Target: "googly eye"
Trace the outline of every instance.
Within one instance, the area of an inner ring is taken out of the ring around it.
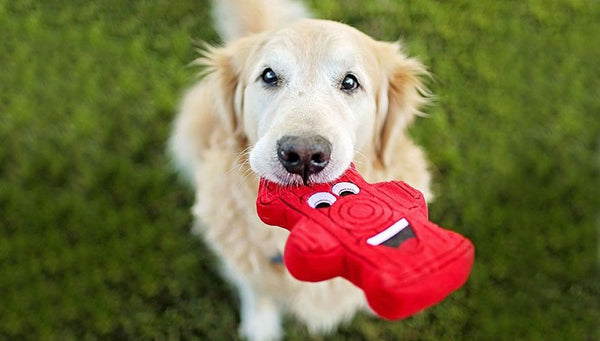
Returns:
[[[326,192],[317,192],[309,197],[307,201],[308,205],[313,208],[324,208],[329,207],[337,200],[335,196],[330,193]]]
[[[359,187],[352,183],[348,182],[341,182],[334,185],[333,184],[332,191],[333,193],[341,197],[348,195],[358,194],[360,191]]]

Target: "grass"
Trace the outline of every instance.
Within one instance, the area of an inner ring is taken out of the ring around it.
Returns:
[[[207,1],[72,2],[0,1],[0,306],[0,340],[93,340],[97,339],[222,340],[237,339],[237,299],[233,290],[219,278],[215,260],[202,243],[189,234],[193,196],[170,169],[164,146],[181,91],[192,82],[195,71],[185,66],[194,58],[194,40],[219,41],[210,22]],[[437,97],[428,119],[420,119],[410,133],[426,148],[433,166],[437,199],[431,206],[431,219],[471,238],[477,249],[476,264],[467,286],[439,305],[407,320],[391,323],[360,316],[333,335],[314,340],[600,340],[599,210],[600,206],[600,63],[600,3],[586,0],[470,1],[310,1],[316,15],[349,23],[381,40],[403,38],[409,52],[425,61],[436,78],[430,85]],[[290,340],[307,340],[306,330],[287,320],[285,333]]]

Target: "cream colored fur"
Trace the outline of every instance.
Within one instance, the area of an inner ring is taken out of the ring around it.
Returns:
[[[419,62],[403,54],[397,43],[378,42],[348,26],[328,21],[300,18],[308,12],[297,3],[281,0],[223,1],[216,5],[216,21],[227,42],[223,47],[208,48],[198,62],[206,67],[204,77],[185,94],[170,142],[171,150],[180,169],[190,180],[197,192],[193,212],[196,221],[193,231],[203,237],[221,261],[224,276],[238,288],[241,302],[241,334],[249,340],[276,340],[282,337],[281,318],[283,313],[291,314],[306,325],[311,332],[324,332],[349,319],[358,311],[367,308],[362,292],[343,279],[314,283],[299,282],[290,276],[282,265],[271,262],[270,258],[283,250],[288,232],[283,229],[264,225],[256,215],[255,205],[259,175],[281,182],[298,182],[299,178],[284,175],[285,171],[278,163],[274,147],[278,138],[286,134],[317,134],[326,137],[332,144],[332,160],[325,170],[309,179],[317,182],[334,180],[354,161],[365,178],[371,182],[394,179],[404,180],[423,191],[426,197],[431,198],[429,186],[430,178],[423,152],[404,132],[417,113],[426,93],[419,77],[427,73]],[[277,69],[284,81],[277,89],[266,89],[260,81],[260,72],[266,67]],[[358,77],[362,89],[352,94],[342,92],[337,84],[349,70]]]

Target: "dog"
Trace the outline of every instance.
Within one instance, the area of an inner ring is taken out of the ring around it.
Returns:
[[[288,233],[285,229],[263,225],[257,216],[255,205],[259,177],[281,184],[300,185],[334,181],[353,163],[368,181],[403,180],[422,191],[427,199],[431,199],[430,174],[424,152],[405,132],[428,100],[429,93],[422,80],[428,73],[422,63],[404,54],[399,43],[380,42],[345,24],[310,18],[309,11],[300,3],[289,0],[222,0],[214,3],[214,15],[216,26],[224,41],[223,47],[207,46],[195,63],[203,66],[203,77],[184,94],[169,142],[171,152],[178,168],[189,180],[195,191],[195,202],[192,209],[195,221],[192,231],[202,236],[211,250],[218,256],[223,275],[238,290],[241,303],[240,335],[249,340],[279,340],[283,334],[281,322],[284,313],[305,324],[310,333],[328,332],[350,319],[359,311],[369,312],[363,293],[346,280],[339,278],[317,283],[301,282],[290,276],[280,258]]]

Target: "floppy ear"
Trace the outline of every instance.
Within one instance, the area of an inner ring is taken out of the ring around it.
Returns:
[[[420,107],[428,101],[430,93],[421,80],[422,76],[429,75],[424,66],[416,59],[407,57],[401,50],[399,43],[376,42],[376,50],[382,76],[382,83],[379,90],[378,107],[375,128],[375,152],[382,165],[388,165],[396,141],[414,119],[415,115],[421,115]]]
[[[205,68],[201,74],[204,78],[187,91],[182,101],[169,141],[169,148],[176,165],[189,180],[193,183],[198,160],[202,157],[203,151],[212,146],[218,146],[222,148],[243,148],[247,143],[242,124],[244,78],[242,73],[254,46],[255,36],[249,36],[221,48],[206,46],[202,52],[202,56],[192,63]]]
[[[228,132],[241,140],[245,140],[243,128],[243,91],[246,85],[243,78],[243,71],[250,55],[256,47],[256,42],[259,35],[254,35],[239,39],[231,43],[224,47],[218,47],[206,46],[202,52],[202,56],[192,63],[204,67],[204,71],[200,74],[205,78],[201,81],[206,84],[208,88],[208,92],[203,95],[211,97],[213,114],[219,119]]]

